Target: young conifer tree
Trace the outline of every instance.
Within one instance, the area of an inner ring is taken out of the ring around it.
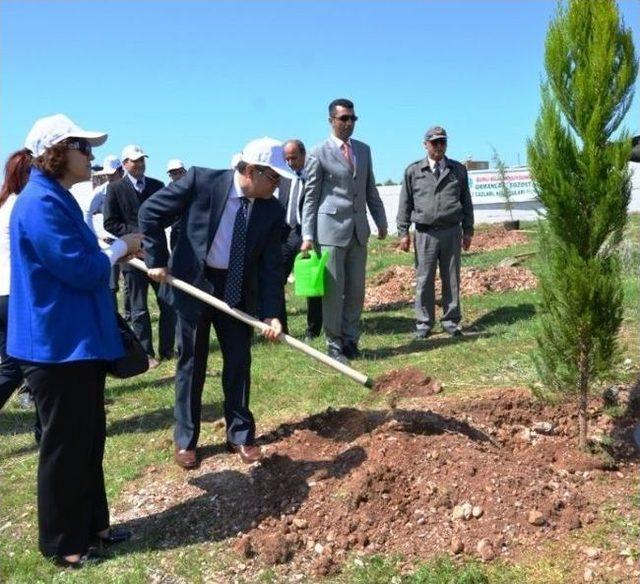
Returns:
[[[535,365],[541,380],[549,390],[577,394],[580,448],[585,448],[587,441],[587,411],[589,390],[595,380],[610,371],[618,355],[617,333],[621,323],[623,295],[618,247],[626,224],[631,188],[627,163],[630,151],[630,141],[625,130],[613,137],[631,104],[638,67],[630,30],[623,25],[615,0],[569,0],[558,5],[557,13],[549,28],[545,48],[546,81],[542,85],[542,104],[533,139],[528,142],[529,164],[538,196],[545,209],[546,217],[541,223],[540,240],[542,267],[540,280],[541,298]]]

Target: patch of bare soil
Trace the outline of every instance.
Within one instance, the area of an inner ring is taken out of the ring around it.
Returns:
[[[488,251],[507,248],[516,245],[525,244],[529,242],[527,234],[517,230],[507,230],[501,226],[495,226],[487,230],[477,231],[473,237],[472,246],[472,251]]]
[[[518,291],[532,289],[537,286],[537,278],[529,269],[519,266],[492,266],[488,268],[465,267],[461,269],[461,296],[467,296],[481,294],[489,292],[502,292],[510,290]],[[415,294],[415,269],[410,266],[391,266],[371,279],[365,293],[365,309],[377,311],[397,308],[413,302]],[[436,298],[441,295],[440,277],[436,275]]]
[[[409,563],[443,553],[455,556],[516,561],[521,554],[544,549],[551,543],[573,550],[574,566],[566,566],[570,581],[582,581],[583,572],[621,582],[638,581],[637,542],[624,528],[609,536],[606,547],[592,547],[569,536],[600,527],[611,512],[637,526],[638,514],[631,495],[637,493],[639,460],[631,438],[637,419],[630,415],[613,420],[604,414],[601,400],[593,398],[590,413],[591,433],[600,438],[602,452],[594,456],[576,451],[576,414],[571,402],[553,407],[536,401],[524,390],[501,390],[466,399],[430,395],[436,382],[417,370],[396,371],[379,380],[373,391],[381,395],[402,394],[402,406],[376,410],[330,409],[295,423],[284,424],[260,439],[267,456],[263,462],[248,468],[220,449],[208,453],[200,469],[186,475],[173,467],[160,476],[156,469],[128,491],[116,507],[116,516],[135,530],[140,547],[173,548],[226,540],[234,552],[217,581],[230,581],[237,576],[250,581],[263,569],[274,566],[280,581],[305,581],[340,570],[350,554],[402,554]],[[623,405],[629,401],[629,389],[621,388],[616,397]]]

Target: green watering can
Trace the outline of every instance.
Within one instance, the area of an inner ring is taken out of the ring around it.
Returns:
[[[325,267],[329,258],[329,253],[325,250],[320,256],[314,251],[310,251],[306,258],[300,252],[296,257],[294,263],[295,291],[295,295],[307,297],[316,297],[324,295],[324,275]]]

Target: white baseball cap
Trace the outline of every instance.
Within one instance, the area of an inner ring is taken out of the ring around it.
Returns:
[[[116,172],[122,165],[120,161],[117,156],[113,155],[107,155],[104,159],[102,165],[103,169],[95,174],[100,175],[105,175],[109,176]]]
[[[178,159],[170,159],[167,164],[167,172],[174,170],[185,169],[185,166],[182,160]]]
[[[269,137],[263,137],[249,142],[240,153],[232,158],[232,162],[236,162],[235,167],[239,161],[251,164],[270,167],[281,176],[292,179],[296,177],[295,173],[291,169],[285,161],[282,142]]]
[[[123,161],[128,159],[134,161],[138,160],[142,157],[148,157],[140,146],[133,144],[131,144],[124,147],[121,154],[121,160]]]
[[[50,116],[38,119],[33,126],[26,137],[24,146],[31,152],[34,157],[41,156],[46,150],[68,138],[82,138],[88,141],[91,146],[100,146],[106,141],[108,134],[100,132],[91,132],[82,129],[78,126],[66,116],[62,114],[57,114]]]

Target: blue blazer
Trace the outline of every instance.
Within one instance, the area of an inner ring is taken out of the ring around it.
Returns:
[[[167,267],[172,275],[213,295],[213,288],[205,276],[205,259],[218,227],[233,181],[234,170],[215,170],[199,167],[191,167],[185,176],[154,193],[141,205],[138,217],[140,229],[144,236],[143,244],[147,267]],[[284,211],[276,199],[255,199],[248,224],[245,257],[243,291],[246,311],[255,315],[259,304],[261,318],[279,317],[283,300],[283,267],[280,242],[284,221]],[[185,318],[196,321],[206,304],[167,284],[161,284],[160,296],[173,306]],[[170,257],[164,229],[179,220],[179,237]]]
[[[116,321],[115,310],[108,285],[110,270],[110,261],[100,250],[95,235],[84,222],[81,209],[74,197],[55,180],[34,167],[26,186],[17,199],[10,219],[11,273],[7,351],[13,357],[31,362],[56,363],[88,359],[112,360],[122,356],[124,352]]]

